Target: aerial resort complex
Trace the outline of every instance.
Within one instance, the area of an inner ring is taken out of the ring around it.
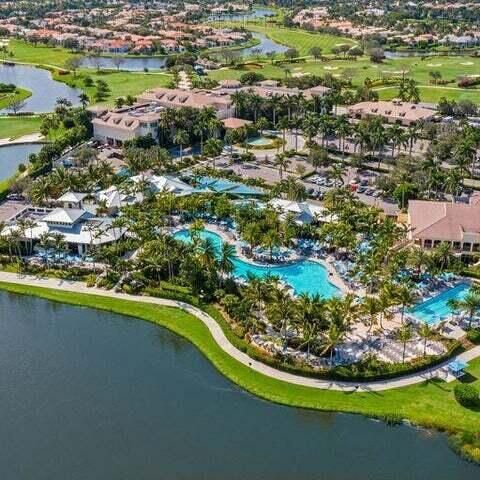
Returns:
[[[78,0],[58,1],[0,0],[0,346],[2,378],[2,479],[129,478],[359,479],[478,479],[480,459],[480,3],[469,0],[350,2],[343,0],[285,1]]]

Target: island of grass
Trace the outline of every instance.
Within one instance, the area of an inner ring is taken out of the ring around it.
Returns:
[[[395,423],[402,419],[407,419],[416,424],[431,428],[435,428],[449,433],[454,446],[466,457],[480,461],[480,416],[477,410],[463,407],[455,400],[454,389],[459,382],[448,383],[438,380],[433,380],[407,387],[379,392],[361,392],[352,393],[322,390],[291,384],[265,376],[243,365],[228,355],[217,345],[206,326],[194,316],[178,309],[116,298],[111,298],[90,294],[74,293],[41,287],[35,287],[4,282],[0,282],[0,288],[13,293],[33,295],[50,300],[85,307],[96,308],[120,314],[139,318],[167,328],[192,342],[212,363],[221,373],[243,388],[260,397],[277,403],[304,408],[362,414]],[[472,384],[478,389],[480,385],[480,358],[471,362],[467,372]],[[219,313],[211,312],[213,307],[208,307],[207,312],[218,318]]]
[[[18,86],[12,84],[8,84],[0,83],[0,110],[9,108],[14,104],[19,104],[23,102],[32,95],[31,91],[27,89],[18,87]]]

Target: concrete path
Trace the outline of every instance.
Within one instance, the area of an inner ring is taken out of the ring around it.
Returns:
[[[109,291],[96,288],[87,288],[86,283],[47,278],[42,278],[6,272],[0,272],[0,281],[24,285],[49,288],[74,293],[82,293],[139,302],[179,308],[195,316],[205,324],[216,342],[222,350],[239,362],[262,374],[288,383],[320,389],[340,391],[361,391],[365,392],[374,391],[382,391],[417,384],[433,378],[440,378],[448,381],[452,378],[447,374],[445,366],[448,362],[416,374],[409,375],[395,379],[362,383],[331,381],[304,377],[275,369],[251,358],[232,345],[226,337],[218,323],[211,317],[200,309],[183,302],[144,296],[136,296]],[[458,356],[457,359],[468,361],[480,356],[480,345]]]
[[[12,145],[24,144],[35,143],[40,143],[44,141],[43,135],[39,133],[34,133],[12,139],[6,138],[0,138],[0,147]]]

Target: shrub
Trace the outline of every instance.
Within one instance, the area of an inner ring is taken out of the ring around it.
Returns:
[[[92,274],[91,274],[87,276],[86,281],[86,286],[90,288],[95,286],[97,278],[96,275]]]
[[[467,339],[474,344],[479,345],[480,343],[480,329],[476,328],[478,329],[472,329],[468,331],[467,335]]]
[[[479,394],[475,387],[471,385],[463,384],[459,384],[454,389],[454,394],[456,399],[458,403],[465,407],[476,407],[479,403]]]

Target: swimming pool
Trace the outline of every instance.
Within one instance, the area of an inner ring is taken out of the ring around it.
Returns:
[[[312,294],[318,294],[325,298],[329,298],[341,294],[340,290],[328,280],[328,273],[324,266],[316,262],[305,260],[297,262],[292,264],[280,266],[259,266],[236,258],[233,260],[234,266],[234,276],[241,278],[247,278],[248,273],[252,274],[258,277],[264,277],[269,274],[278,276],[282,280],[293,288],[296,294],[305,293]],[[217,251],[220,250],[223,240],[218,234],[204,229],[201,233],[201,239],[210,238]],[[188,242],[191,241],[189,230],[182,230],[175,233],[174,237],[180,240]]]
[[[452,311],[447,304],[449,300],[454,299],[460,300],[464,298],[471,286],[467,283],[462,283],[437,295],[430,299],[416,305],[408,311],[420,320],[432,325],[438,323],[442,320],[447,319],[449,315],[451,315]]]

